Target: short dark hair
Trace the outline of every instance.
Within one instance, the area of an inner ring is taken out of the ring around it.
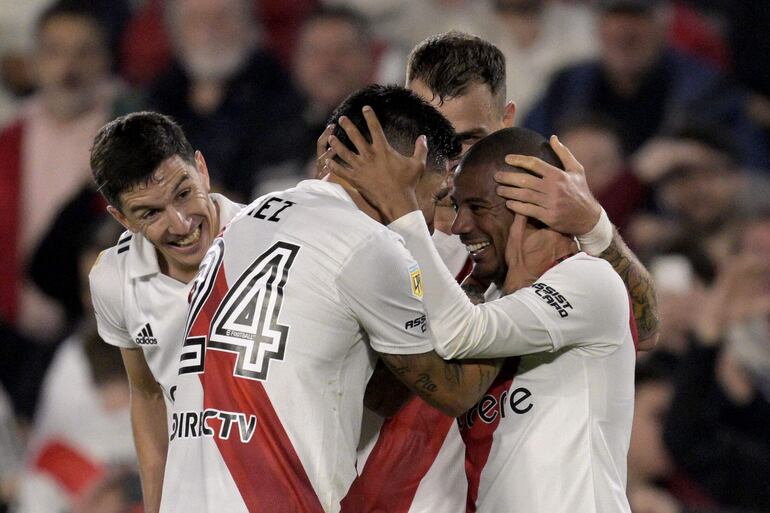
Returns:
[[[496,169],[502,169],[510,171],[529,172],[522,169],[512,167],[505,163],[505,156],[509,154],[518,154],[538,157],[542,160],[560,169],[564,169],[563,164],[546,139],[540,134],[534,131],[519,127],[512,127],[499,130],[485,137],[473,145],[463,157],[458,167],[458,172],[468,168],[487,167],[492,166]]]
[[[485,137],[473,145],[463,157],[457,169],[457,174],[469,169],[490,169],[529,173],[529,171],[511,166],[505,163],[505,156],[509,154],[517,154],[537,157],[545,162],[563,170],[563,164],[548,142],[540,133],[524,128],[514,127],[499,130]],[[529,223],[539,229],[546,228],[545,224],[531,217]]]
[[[83,0],[59,0],[47,7],[38,17],[36,23],[36,33],[39,35],[50,21],[56,18],[69,16],[85,18],[92,22],[99,31],[106,50],[107,46],[107,31],[99,12],[94,5],[94,3]]]
[[[471,85],[476,83],[488,85],[492,93],[497,98],[500,109],[504,106],[506,94],[505,85],[505,56],[495,45],[476,36],[455,31],[445,33],[429,37],[417,45],[410,53],[407,66],[407,85],[414,80],[422,80],[442,103],[446,99],[463,95]]]
[[[119,195],[139,184],[149,183],[155,171],[166,159],[177,156],[186,162],[195,165],[195,153],[179,125],[170,118],[155,112],[143,111],[122,116],[104,125],[96,135],[91,149],[90,164],[94,180],[98,189],[110,204],[119,209],[121,208]]]
[[[319,5],[310,12],[302,22],[300,32],[304,31],[307,26],[316,21],[321,20],[340,20],[348,23],[354,27],[358,34],[362,44],[371,42],[372,37],[369,20],[357,10],[343,5]]]
[[[371,137],[361,108],[368,105],[374,110],[389,143],[402,154],[409,155],[413,152],[416,139],[421,135],[427,136],[428,152],[427,160],[429,168],[444,171],[447,160],[457,156],[461,150],[451,123],[433,107],[414,93],[400,86],[393,85],[385,86],[375,84],[363,88],[353,93],[337,107],[331,116],[329,123],[334,125],[334,135],[351,150],[355,150],[354,146],[338,123],[340,116],[347,116],[370,143]]]

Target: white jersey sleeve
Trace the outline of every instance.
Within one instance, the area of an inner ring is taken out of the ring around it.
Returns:
[[[480,305],[473,305],[442,264],[439,256],[432,244],[427,228],[419,212],[413,212],[395,221],[389,227],[404,237],[407,247],[421,265],[424,283],[425,307],[431,322],[435,349],[443,358],[490,358],[523,355],[544,351],[555,352],[566,346],[581,346],[588,345],[605,348],[610,352],[623,342],[629,319],[628,297],[621,280],[606,262],[581,254],[565,261],[543,274],[535,284],[500,299]]]
[[[400,237],[391,231],[378,231],[358,245],[343,264],[337,282],[341,297],[354,314],[362,327],[368,334],[371,347],[380,353],[407,354],[418,354],[433,351],[422,300],[421,269],[406,249]]]
[[[91,293],[97,324],[98,333],[103,340],[111,345],[123,348],[133,348],[137,347],[126,327],[122,290],[123,281],[120,275],[120,271],[115,260],[114,247],[100,254],[89,275]]]

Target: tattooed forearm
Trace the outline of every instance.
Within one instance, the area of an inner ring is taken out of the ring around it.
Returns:
[[[640,348],[650,349],[656,342],[660,327],[660,320],[653,281],[649,273],[623,241],[616,229],[611,245],[599,256],[610,263],[623,280],[630,295],[640,343]]]
[[[501,365],[499,360],[486,360],[445,361],[433,352],[414,355],[404,355],[382,354],[381,358],[394,374],[407,386],[430,404],[450,415],[458,415],[464,412],[478,400],[489,387],[499,371]]]

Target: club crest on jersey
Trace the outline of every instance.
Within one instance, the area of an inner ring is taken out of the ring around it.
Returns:
[[[419,266],[416,265],[409,268],[411,289],[411,292],[414,297],[421,298],[423,297],[423,288],[421,276],[421,272]]]

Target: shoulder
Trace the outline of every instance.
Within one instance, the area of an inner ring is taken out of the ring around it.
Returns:
[[[613,298],[626,297],[625,287],[620,277],[608,262],[602,259],[590,256],[585,253],[580,252],[555,266],[542,275],[537,281],[552,284],[559,284],[575,291],[580,291],[582,295],[594,298],[601,296],[608,296]]]
[[[89,274],[89,278],[91,285],[92,293],[98,294],[104,291],[109,291],[118,289],[123,282],[126,274],[128,263],[128,255],[132,245],[133,238],[138,236],[127,230],[121,234],[116,244],[100,253]]]
[[[544,295],[562,295],[570,304],[573,311],[583,316],[608,324],[616,324],[611,321],[617,321],[618,326],[625,326],[629,312],[629,300],[627,291],[620,277],[608,262],[581,252],[557,265],[542,275],[533,286],[537,295],[543,299],[548,300]]]

